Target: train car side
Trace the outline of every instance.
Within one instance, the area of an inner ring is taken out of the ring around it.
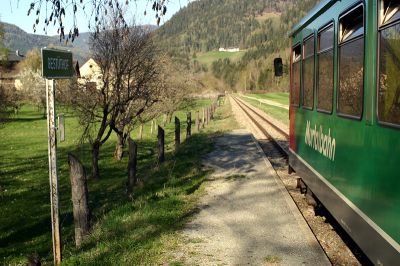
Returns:
[[[382,107],[381,94],[384,74],[378,75],[380,66],[386,67],[389,81],[395,71],[400,71],[400,62],[388,63],[387,54],[379,57],[380,53],[390,53],[395,58],[400,57],[400,44],[391,42],[390,47],[398,47],[399,51],[384,51],[379,45],[385,32],[378,25],[380,6],[386,7],[384,1],[377,0],[359,1],[332,1],[323,2],[318,6],[294,28],[291,34],[293,46],[291,73],[290,140],[290,150],[289,163],[300,175],[307,185],[355,241],[371,260],[374,264],[393,265],[400,261],[400,179],[397,168],[400,164],[400,132],[396,118],[388,117],[397,123],[383,123],[381,112]],[[390,39],[400,40],[400,36],[396,35]]]

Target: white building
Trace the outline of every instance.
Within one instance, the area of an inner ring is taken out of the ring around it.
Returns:
[[[80,84],[84,83],[94,85],[95,83],[97,88],[99,88],[102,84],[102,77],[101,70],[98,64],[91,58],[83,65],[79,68],[81,78],[79,80]]]
[[[222,52],[239,52],[240,50],[239,48],[235,48],[231,47],[232,48],[219,48],[219,51]]]

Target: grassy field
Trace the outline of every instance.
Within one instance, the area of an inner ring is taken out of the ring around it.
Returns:
[[[259,94],[246,94],[246,96],[254,97],[254,98],[271,100],[282,104],[289,105],[289,93],[279,92],[275,93],[271,93]]]
[[[245,97],[240,97],[241,99],[262,110],[267,114],[273,117],[287,125],[289,125],[289,111],[285,109],[278,107],[260,103],[259,101],[250,99]],[[259,94],[253,94],[256,95],[261,95]]]
[[[198,53],[197,56],[196,60],[198,61],[202,64],[209,66],[215,61],[219,60],[220,59],[228,58],[232,61],[236,61],[240,60],[243,55],[244,55],[245,51],[233,52],[225,52],[213,51],[209,51],[211,52],[202,53]]]
[[[182,140],[184,141],[176,153],[173,144],[174,132],[173,123],[166,125],[166,162],[160,166],[156,163],[156,134],[150,135],[150,126],[145,124],[143,141],[138,141],[139,147],[138,176],[140,181],[131,198],[126,195],[125,186],[127,175],[127,157],[120,162],[112,159],[115,142],[115,135],[101,148],[100,161],[101,177],[99,181],[88,180],[89,203],[92,214],[92,232],[78,251],[74,246],[73,220],[67,153],[72,152],[79,156],[85,165],[86,169],[90,169],[89,145],[77,145],[81,131],[76,119],[70,111],[62,110],[66,115],[66,141],[58,145],[60,212],[64,265],[152,265],[168,262],[169,258],[163,255],[165,250],[173,249],[178,239],[177,232],[191,216],[197,201],[202,192],[202,184],[209,174],[201,169],[201,157],[212,149],[214,136],[237,127],[231,115],[229,103],[219,108],[214,121],[205,129],[198,134],[195,129],[192,138],[185,141],[186,112],[191,109],[193,120],[195,116],[194,111],[211,103],[207,99],[188,106],[176,114],[181,118]],[[46,120],[32,107],[24,107],[19,117],[0,128],[0,213],[0,265],[18,265],[25,264],[27,255],[37,252],[42,259],[43,265],[50,265],[52,261],[47,146]],[[131,136],[137,136],[138,129]]]

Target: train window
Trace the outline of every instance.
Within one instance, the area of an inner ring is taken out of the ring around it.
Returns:
[[[317,93],[317,111],[327,112],[332,113],[333,91],[333,52],[334,30],[333,25],[331,24],[319,32],[318,37],[318,70]]]
[[[291,87],[291,105],[298,106],[299,106],[300,96],[300,88],[301,72],[300,68],[301,64],[301,47],[302,46],[298,45],[293,48],[292,53],[292,73],[291,80],[292,78]]]
[[[364,57],[364,43],[363,6],[361,4],[340,18],[339,23],[340,27],[339,44],[339,79],[338,102],[338,113],[342,115],[354,118],[361,118],[363,107],[363,79],[364,75],[363,71]]]
[[[303,50],[304,57],[303,64],[303,107],[307,109],[313,109],[314,95],[314,40],[314,35],[311,36],[304,41]]]
[[[395,19],[396,15],[399,11],[400,3],[392,4],[393,1],[381,1],[380,19],[381,23],[381,27],[379,31],[379,39],[380,43],[379,50],[379,63],[378,116],[379,121],[390,124],[400,125],[400,82],[399,78],[400,72],[400,20]],[[384,21],[388,21],[386,25]]]
[[[380,1],[379,10],[379,17],[380,25],[386,25],[400,19],[400,3],[399,1],[387,0],[382,0]]]
[[[328,49],[332,49],[333,48],[334,40],[334,29],[332,23],[325,28],[319,32],[318,37],[318,50],[320,51],[324,51]]]
[[[364,34],[364,26],[363,11],[363,7],[364,6],[360,5],[359,6],[349,12],[342,17],[340,19],[340,35],[339,42],[344,42],[350,39],[351,39],[355,38]]]

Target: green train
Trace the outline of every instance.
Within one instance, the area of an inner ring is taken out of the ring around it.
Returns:
[[[289,164],[301,177],[311,191],[341,225],[375,265],[400,265],[400,81],[400,0],[387,0],[323,0],[291,30],[290,37],[292,41],[290,104],[290,141]]]

